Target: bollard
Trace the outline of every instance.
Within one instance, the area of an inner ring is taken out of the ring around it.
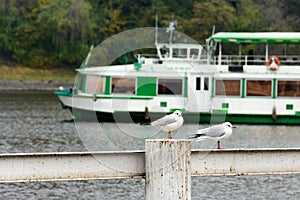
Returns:
[[[146,183],[146,200],[156,200],[161,199],[165,200],[186,199],[188,200],[191,199],[191,143],[189,140],[175,139],[147,139],[145,147],[146,151],[145,153]]]

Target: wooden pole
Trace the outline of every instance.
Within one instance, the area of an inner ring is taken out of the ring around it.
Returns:
[[[189,140],[174,139],[147,139],[145,147],[146,151],[145,153],[146,177],[146,200],[155,200],[159,199],[170,200],[178,199],[191,200],[191,143]]]

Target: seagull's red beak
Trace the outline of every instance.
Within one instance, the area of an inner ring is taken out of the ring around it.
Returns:
[[[233,129],[238,128],[236,126],[232,126],[232,128],[235,128]]]

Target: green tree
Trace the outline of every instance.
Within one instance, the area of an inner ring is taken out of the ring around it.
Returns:
[[[196,2],[193,6],[194,17],[190,21],[190,25],[189,29],[191,30],[191,36],[198,41],[203,41],[210,36],[212,32],[213,26],[215,26],[217,32],[222,31],[228,31],[233,29],[235,18],[236,11],[230,4],[223,0],[212,0],[210,1]]]
[[[6,0],[0,4],[0,49],[1,55],[5,55],[11,57],[15,48],[14,44],[15,44],[16,40],[14,32],[16,27],[22,22],[21,18],[19,14],[19,12],[17,0]]]
[[[111,0],[107,1],[101,0],[35,0],[24,1],[16,0],[2,0],[0,7],[0,55],[26,65],[34,67],[69,66],[78,67],[89,50],[91,45],[96,45],[108,38],[123,31],[135,28],[155,26],[155,16],[158,15],[158,27],[167,27],[172,19],[176,19],[178,23],[177,30],[190,36],[200,43],[204,43],[210,35],[215,24],[215,32],[224,31],[300,31],[300,15],[298,11],[300,4],[298,0],[175,0],[143,0],[139,1],[125,0]],[[131,61],[134,51],[125,56]],[[125,59],[119,58],[120,63]]]
[[[298,0],[285,0],[284,3],[284,10],[285,8],[284,16],[286,16],[286,17],[287,24],[291,24],[290,25],[293,31],[300,31],[300,14],[299,10],[300,6],[300,1]]]
[[[44,67],[66,65],[74,65],[78,66],[84,56],[88,51],[90,44],[90,38],[93,38],[94,33],[92,30],[95,26],[94,22],[90,17],[91,5],[87,2],[83,0],[67,0],[63,1],[55,0],[38,0],[24,1],[6,0],[5,4],[1,6],[1,10],[0,17],[5,19],[0,23],[1,29],[0,36],[2,43],[0,44],[5,53],[10,53],[17,62],[33,67]]]
[[[89,47],[89,38],[93,36],[94,34],[93,30],[96,25],[94,21],[90,18],[91,4],[83,0],[66,0],[62,1],[58,0],[52,0],[48,3],[41,6],[41,12],[38,17],[37,22],[41,25],[47,25],[48,37],[51,45],[54,45],[56,52],[56,58],[62,63],[69,64],[74,64],[79,65],[78,60],[83,58],[88,51]],[[49,45],[48,43],[43,45]]]
[[[237,16],[235,21],[235,25],[233,31],[245,32],[262,30],[263,28],[262,24],[261,23],[264,18],[264,13],[262,12],[262,8],[261,4],[256,4],[251,0],[243,0],[241,1],[237,1],[236,4]]]
[[[284,1],[280,0],[260,0],[256,3],[261,5],[261,9],[260,11],[263,16],[264,17],[260,18],[260,22],[259,23],[262,28],[259,30],[264,31],[291,31],[292,29],[288,23],[287,22],[285,14],[285,5]]]

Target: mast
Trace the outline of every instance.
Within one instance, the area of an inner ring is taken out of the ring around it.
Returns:
[[[172,14],[172,20],[169,25],[169,26],[166,31],[167,33],[170,32],[169,43],[171,46],[173,37],[173,32],[175,29],[177,25],[177,20],[175,19],[174,18]]]
[[[158,15],[156,14],[155,28],[155,45],[157,45],[158,41],[157,42],[158,38],[157,40],[158,34]]]

